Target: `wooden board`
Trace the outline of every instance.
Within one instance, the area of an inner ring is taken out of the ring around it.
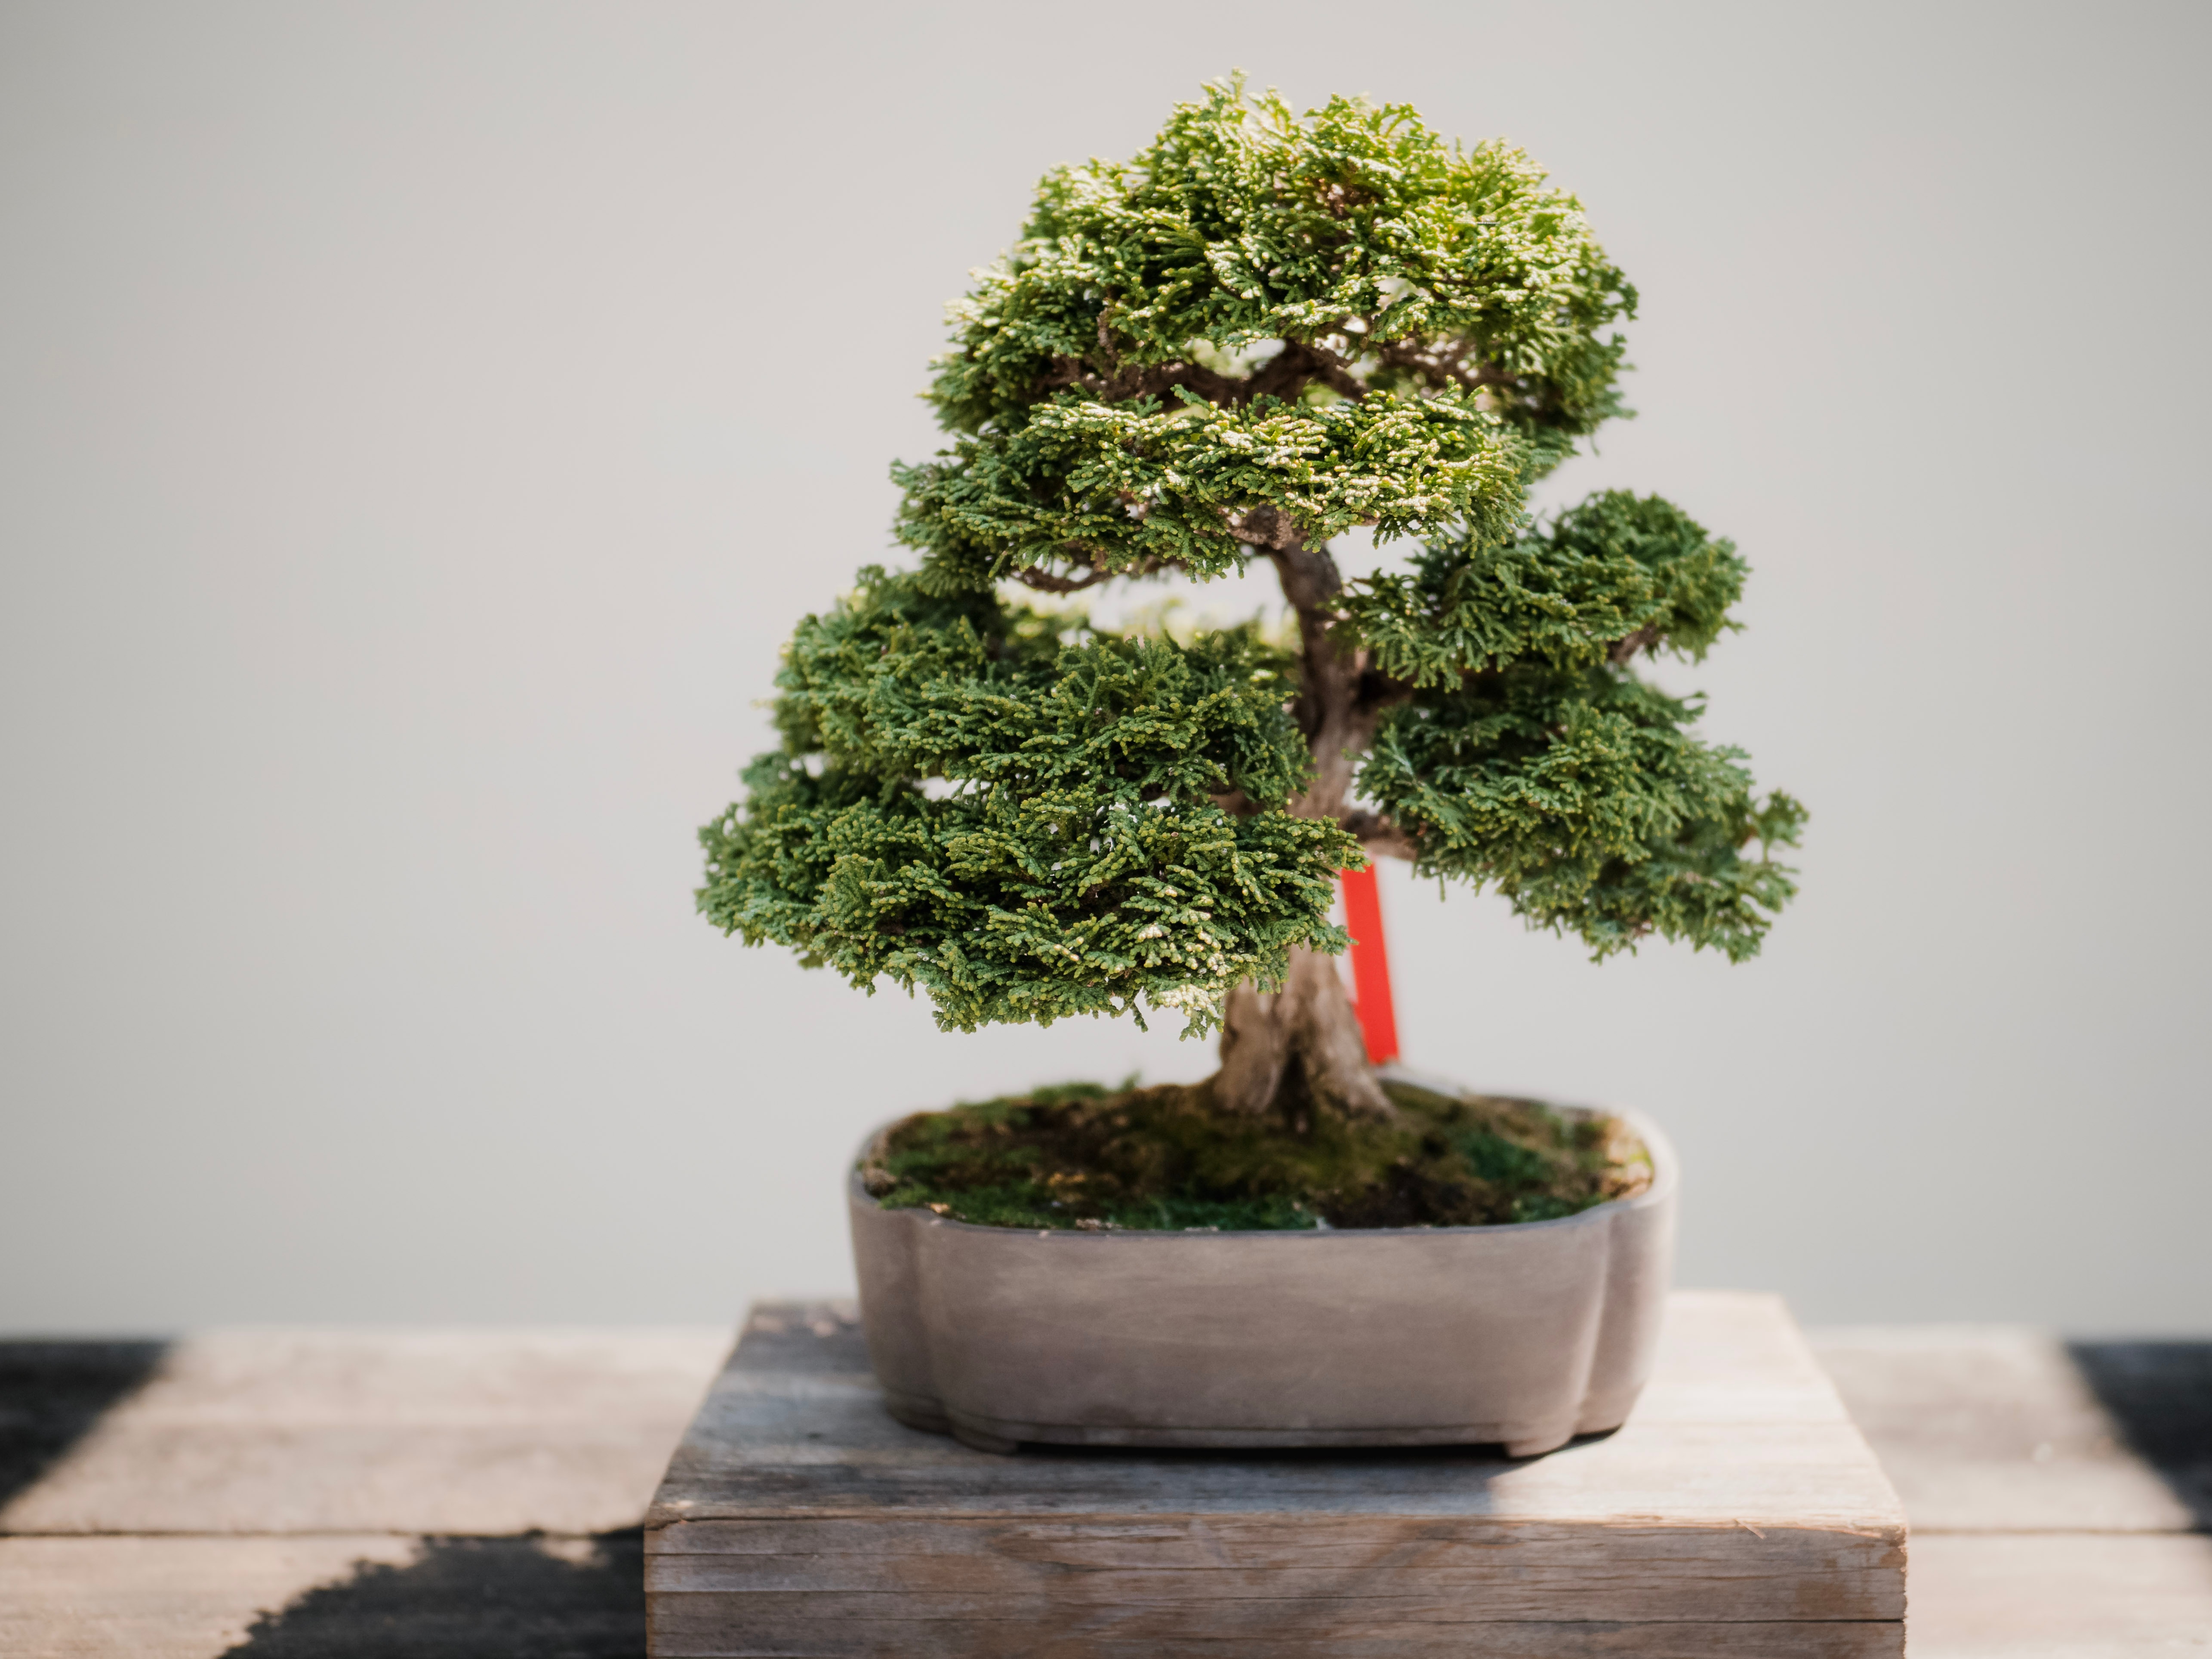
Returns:
[[[1510,1463],[1484,1449],[1224,1456],[1032,1450],[1000,1458],[896,1425],[883,1411],[849,1306],[774,1304],[759,1309],[680,1448],[647,1521],[647,1595],[654,1655],[1092,1656],[1536,1654],[1894,1656],[1903,1649],[1905,1522],[1897,1498],[1777,1297],[1709,1292],[1677,1294],[1658,1373],[1626,1428],[1537,1460]]]
[[[578,1534],[636,1522],[691,1410],[728,1350],[727,1331],[236,1333],[165,1343],[0,1342],[0,1511],[70,1527],[64,1535],[0,1537],[0,1653],[10,1659],[349,1659],[404,1653],[411,1659],[639,1659],[647,1647],[639,1534]],[[1908,1626],[1913,1659],[2152,1659],[2212,1649],[2212,1534],[2184,1531],[2212,1454],[2212,1345],[2067,1345],[2040,1333],[1979,1327],[1891,1327],[1811,1334],[1906,1503],[1914,1528]],[[1763,1392],[1745,1387],[1745,1358],[1709,1340],[1701,1371],[1675,1356],[1638,1418],[1695,1427],[1718,1409],[1784,1422],[1837,1421],[1834,1397],[1784,1369]],[[1496,1618],[1460,1628],[1460,1651],[1653,1650],[1650,1628]],[[1852,1621],[1769,1619],[1727,1631],[1682,1619],[1659,1633],[1696,1652],[1799,1655],[1861,1636]],[[1248,1573],[1308,1573],[1311,1557],[1261,1555],[1249,1528],[1237,1542]],[[1141,1533],[1102,1574],[1150,1571]],[[520,1535],[441,1537],[441,1528],[505,1522]],[[375,1516],[368,1530],[322,1529],[349,1515]],[[1622,1600],[1600,1571],[1589,1586]]]
[[[1894,1480],[1917,1532],[2184,1532],[2212,1525],[2212,1344],[2066,1344],[2048,1332],[2019,1328],[1936,1326],[1832,1329],[1815,1334],[1815,1352]],[[2127,1389],[2129,1371],[2150,1370],[2161,1389]],[[2127,1365],[2147,1354],[2162,1364]]]
[[[346,1582],[365,1566],[404,1567],[421,1547],[412,1538],[374,1534],[268,1538],[0,1537],[0,1652],[14,1659],[101,1659],[128,1655],[142,1659],[210,1659],[246,1640],[255,1623],[319,1587]]]
[[[0,1538],[0,1655],[14,1659],[641,1659],[644,1645],[640,1542],[635,1532],[599,1539],[437,1539],[385,1534]]]
[[[2197,1659],[2212,1650],[2212,1536],[2203,1534],[1936,1534],[1914,1540],[1911,1631],[1911,1659]]]
[[[656,1331],[217,1331],[183,1338],[163,1349],[11,1499],[0,1490],[0,1534],[70,1534],[392,1532],[454,1534],[591,1534],[637,1524],[672,1446],[731,1344],[726,1329]],[[68,1399],[43,1415],[66,1419],[74,1407]],[[78,1345],[95,1355],[111,1345]]]
[[[599,1541],[542,1538],[453,1540],[380,1534],[289,1536],[0,1538],[0,1655],[15,1659],[642,1659],[647,1643],[635,1537]],[[2204,1651],[2212,1629],[2212,1537],[2197,1534],[1939,1534],[1911,1541],[1911,1659],[2175,1659]],[[1761,1659],[1822,1650],[1799,1624],[1767,1624]],[[1726,1655],[1732,1633],[1683,1625],[1671,1633]]]

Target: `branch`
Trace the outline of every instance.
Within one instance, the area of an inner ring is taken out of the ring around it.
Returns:
[[[1077,386],[1101,402],[1119,402],[1146,397],[1161,397],[1176,387],[1185,387],[1213,404],[1238,408],[1263,395],[1291,401],[1311,381],[1318,380],[1349,399],[1364,398],[1368,388],[1351,373],[1348,360],[1315,344],[1294,341],[1247,377],[1227,376],[1194,362],[1180,361],[1143,368],[1121,366],[1108,338],[1102,313],[1100,336],[1109,369],[1103,373],[1085,358],[1056,356],[1053,368],[1036,383],[1039,395]]]
[[[1607,660],[1616,665],[1626,665],[1638,652],[1653,647],[1662,635],[1661,629],[1655,623],[1640,629],[1614,642],[1607,653]]]
[[[1518,378],[1498,366],[1486,364],[1471,370],[1464,367],[1464,358],[1474,347],[1470,343],[1453,356],[1424,352],[1401,341],[1378,342],[1374,348],[1379,359],[1389,365],[1413,369],[1430,378],[1447,380],[1465,391],[1473,392],[1487,387],[1516,386]]]
[[[1256,815],[1262,809],[1241,789],[1231,789],[1226,793],[1209,795],[1209,799],[1219,808],[1233,817],[1242,818]]]
[[[1367,387],[1350,374],[1347,361],[1315,343],[1287,341],[1283,350],[1241,383],[1245,401],[1264,394],[1289,401],[1309,383],[1316,379],[1348,398],[1357,400],[1366,396]]]
[[[1073,577],[1059,575],[1033,565],[1013,573],[1013,579],[1036,591],[1060,594],[1079,592],[1118,576],[1136,578],[1155,574],[1165,568],[1165,562],[1157,557],[1150,557],[1125,568],[1106,569],[1092,565],[1084,567],[1085,574]]]
[[[1341,827],[1356,836],[1369,853],[1412,861],[1418,856],[1418,844],[1407,832],[1381,815],[1363,808],[1343,813],[1339,821]]]
[[[1368,668],[1367,653],[1350,635],[1340,636],[1341,576],[1327,548],[1307,545],[1286,515],[1269,507],[1254,509],[1244,516],[1248,528],[1276,535],[1267,544],[1285,598],[1297,613],[1300,635],[1299,690],[1291,706],[1293,716],[1308,740],[1315,767],[1312,780],[1290,809],[1297,816],[1337,820],[1345,810],[1358,755],[1370,747],[1380,713],[1360,706],[1361,681]]]
[[[1289,514],[1272,505],[1262,505],[1229,518],[1226,522],[1227,532],[1236,539],[1276,553],[1300,541],[1300,532]]]
[[[1324,630],[1337,619],[1336,597],[1343,588],[1342,578],[1328,548],[1305,545],[1291,516],[1270,505],[1252,509],[1243,515],[1243,525],[1255,532],[1273,556],[1285,598],[1298,611],[1303,629]]]
[[[1100,374],[1076,357],[1056,358],[1054,369],[1038,381],[1040,394],[1073,386],[1079,387],[1101,402],[1119,402],[1148,396],[1160,397],[1176,386],[1185,386],[1213,403],[1233,405],[1249,399],[1244,381],[1223,375],[1197,364],[1178,362],[1142,368],[1117,367],[1111,374]]]

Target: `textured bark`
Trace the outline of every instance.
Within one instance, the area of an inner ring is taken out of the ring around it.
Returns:
[[[1283,988],[1272,995],[1257,992],[1249,983],[1237,988],[1228,1000],[1220,1047],[1221,1069],[1213,1080],[1214,1103],[1221,1110],[1247,1115],[1277,1114],[1297,1124],[1318,1111],[1379,1121],[1395,1120],[1398,1111],[1383,1092],[1366,1058],[1364,1039],[1332,957],[1296,946]]]
[[[1301,816],[1340,819],[1346,811],[1358,757],[1370,746],[1383,704],[1366,693],[1367,653],[1337,637],[1339,619],[1334,602],[1343,582],[1328,549],[1307,547],[1279,519],[1280,542],[1268,547],[1285,596],[1298,617],[1301,648],[1301,687],[1292,708],[1314,756],[1315,775],[1307,789],[1290,809]]]
[[[1220,1109],[1246,1115],[1278,1114],[1296,1123],[1316,1111],[1388,1121],[1397,1116],[1366,1058],[1364,1039],[1332,958],[1302,947],[1293,948],[1283,989],[1271,995],[1242,985],[1227,1000],[1214,1095]],[[1365,652],[1336,636],[1340,575],[1328,549],[1307,546],[1289,519],[1271,507],[1245,515],[1237,533],[1267,552],[1300,624],[1302,686],[1291,708],[1311,748],[1316,772],[1308,787],[1289,808],[1295,814],[1346,823],[1371,819],[1354,833],[1395,836],[1372,814],[1349,811],[1353,772],[1390,697],[1389,689],[1372,683]]]

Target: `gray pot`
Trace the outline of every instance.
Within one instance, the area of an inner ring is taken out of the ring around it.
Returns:
[[[1470,1227],[1231,1232],[1036,1231],[967,1224],[920,1209],[884,1210],[853,1174],[848,1188],[863,1319],[872,1364],[896,1418],[988,1450],[1007,1451],[1018,1443],[1244,1449],[1502,1443],[1510,1456],[1532,1455],[1622,1423],[1650,1372],[1671,1270],[1678,1179],[1676,1154],[1655,1126],[1636,1112],[1620,1112],[1650,1150],[1655,1179],[1644,1193],[1555,1221]]]

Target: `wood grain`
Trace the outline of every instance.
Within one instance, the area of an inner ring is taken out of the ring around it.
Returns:
[[[1817,1352],[1899,1489],[1917,1534],[1960,1531],[2186,1532],[2195,1523],[2191,1506],[2158,1472],[2129,1448],[2123,1428],[2098,1398],[2063,1342],[2047,1332],[2017,1328],[1930,1326],[1830,1330],[1819,1334]]]
[[[1364,1614],[1317,1619],[1304,1608],[1264,1604],[1253,1607],[1232,1638],[1191,1635],[1173,1620],[1146,1616],[1037,1626],[1023,1620],[859,1617],[836,1625],[763,1608],[734,1631],[714,1612],[655,1601],[649,1609],[650,1653],[677,1659],[838,1659],[857,1652],[915,1659],[1220,1659],[1226,1655],[1267,1656],[1269,1659],[1414,1659],[1448,1654],[1457,1659],[1899,1659],[1905,1650],[1902,1623],[1823,1621],[1662,1624],[1553,1621],[1408,1626]]]
[[[381,1534],[296,1537],[42,1537],[0,1540],[0,1652],[13,1659],[639,1659],[646,1645],[638,1538],[635,1532],[596,1539],[418,1539]]]
[[[2040,1533],[2027,1534],[1938,1534],[1915,1542],[1911,1624],[1912,1659],[2178,1659],[2212,1653],[2212,1535]]]
[[[362,1562],[404,1566],[420,1549],[412,1538],[370,1534],[246,1539],[107,1537],[0,1538],[0,1654],[20,1659],[210,1659],[244,1640],[256,1620],[318,1587],[345,1580]]]
[[[884,1413],[849,1308],[777,1304],[758,1310],[680,1449],[648,1517],[647,1587],[655,1654],[1341,1653],[1898,1653],[1903,1642],[1905,1528],[1896,1497],[1776,1297],[1687,1292],[1674,1298],[1659,1370],[1629,1425],[1532,1462],[1507,1462],[1488,1449],[1226,1455],[1107,1453],[1039,1449],[998,1457],[899,1425]]]
[[[1716,1577],[1726,1571],[1728,1607],[1737,1617],[1766,1619],[1902,1619],[1905,1611],[1899,1545],[1881,1538],[1816,1529],[1775,1529],[1739,1538],[1670,1527],[1483,1527],[1361,1516],[1212,1521],[1190,1527],[1092,1519],[1070,1522],[707,1522],[681,1528],[680,1547],[657,1552],[647,1565],[649,1591],[810,1595],[850,1608],[889,1595],[975,1618],[1013,1601],[1063,1610],[1147,1606],[1174,1609],[1195,1629],[1222,1620],[1224,1633],[1241,1619],[1240,1604],[1274,1600],[1316,1606],[1347,1600],[1391,1609],[1407,1623],[1556,1619],[1563,1609],[1597,1620],[1698,1620],[1714,1613]]]
[[[471,1659],[538,1659],[556,1652],[632,1659],[646,1644],[636,1539],[417,1536],[458,1520],[562,1533],[640,1514],[648,1480],[727,1346],[726,1332],[236,1333],[169,1346],[198,1357],[160,1374],[156,1344],[118,1370],[105,1345],[0,1345],[27,1363],[0,1378],[0,1452],[27,1435],[17,1517],[219,1529],[221,1535],[0,1537],[0,1654],[24,1659],[151,1659],[465,1653]],[[1147,1503],[1176,1483],[1215,1505],[1163,1504],[1113,1525],[1075,1504],[999,1516],[980,1501],[941,1516],[918,1507],[921,1489],[951,1467],[1004,1470],[1008,1463],[896,1429],[872,1408],[857,1420],[882,1441],[809,1439],[804,1395],[833,1401],[869,1384],[835,1337],[851,1310],[810,1304],[748,1339],[781,1346],[782,1417],[747,1453],[748,1481],[787,1483],[781,1515],[662,1526],[653,1560],[665,1650],[822,1651],[822,1631],[764,1621],[734,1650],[690,1629],[736,1571],[756,1575],[762,1616],[809,1585],[853,1598],[848,1626],[911,1653],[1176,1653],[1203,1576],[1240,1591],[1245,1650],[1311,1659],[1422,1654],[1894,1655],[1894,1620],[1796,1615],[1876,1605],[1887,1540],[1846,1531],[1657,1517],[1595,1531],[1580,1521],[1512,1519],[1528,1488],[1483,1455],[1426,1455],[1395,1472],[1420,1511],[1389,1514],[1389,1480],[1297,1468],[1272,1484],[1275,1507],[1236,1510],[1192,1459],[1162,1459]],[[2195,1416],[2144,1442],[2184,1455],[2146,1461],[2068,1346],[2038,1332],[1954,1326],[1813,1333],[1911,1508],[1912,1659],[2127,1659],[2212,1652],[2212,1536],[2190,1531],[2174,1482],[2212,1452]],[[1680,1429],[1677,1498],[1710,1499],[1729,1474],[1726,1417],[1808,1431],[1844,1422],[1838,1400],[1794,1336],[1736,1300],[1695,1308],[1702,1343],[1671,1352],[1632,1430]],[[1030,1649],[964,1615],[946,1577],[1000,1588],[1047,1575],[1064,1626]],[[1753,1617],[1722,1623],[1698,1617],[1698,1579],[1723,1528],[1744,1551],[1722,1570]],[[823,1467],[877,1458],[860,1508],[842,1514],[809,1491]],[[1260,1623],[1255,1591],[1331,1607],[1326,1639],[1297,1616]],[[927,1620],[872,1617],[868,1604],[923,1591],[940,1598]],[[773,1532],[802,1516],[814,1560],[785,1560]],[[1587,1598],[1580,1621],[1528,1616],[1576,1586]],[[351,1514],[378,1516],[376,1530],[283,1532]],[[1447,1490],[1475,1467],[1486,1471],[1481,1504]],[[1240,1643],[1206,1638],[1184,1652],[1235,1653]],[[1308,1515],[1294,1503],[1317,1492],[1339,1507]],[[1550,1475],[1534,1498],[1562,1504],[1566,1489]],[[1206,1552],[1192,1572],[1172,1565],[1186,1547]],[[1626,1434],[1570,1453],[1632,1444]]]
[[[636,1524],[677,1439],[730,1345],[726,1329],[540,1332],[232,1331],[193,1335],[170,1345],[143,1385],[122,1399],[0,1512],[0,1534],[354,1532],[465,1534],[593,1533]]]

